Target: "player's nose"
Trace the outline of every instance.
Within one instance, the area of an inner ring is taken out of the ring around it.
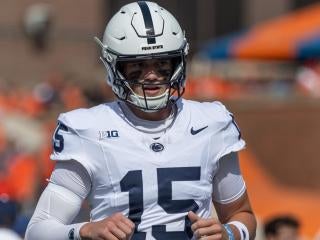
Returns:
[[[159,80],[160,76],[154,69],[151,70],[146,73],[148,74],[146,74],[144,79],[147,81],[155,81]]]
[[[144,80],[149,81],[156,81],[160,79],[162,77],[160,73],[159,72],[158,62],[155,60],[151,60],[145,64],[144,69],[145,74],[144,75]]]

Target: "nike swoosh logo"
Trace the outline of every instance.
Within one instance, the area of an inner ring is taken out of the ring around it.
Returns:
[[[195,135],[207,128],[209,126],[206,126],[199,129],[195,130],[194,130],[192,126],[191,130],[191,134],[194,135]]]

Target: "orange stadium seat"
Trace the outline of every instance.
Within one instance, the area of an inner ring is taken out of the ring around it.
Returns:
[[[37,167],[36,160],[32,156],[24,154],[20,154],[15,156],[11,160],[11,164],[8,168],[6,173],[0,176],[0,194],[7,194],[10,198],[20,202],[31,200],[33,199],[37,186],[38,177],[37,172]]]

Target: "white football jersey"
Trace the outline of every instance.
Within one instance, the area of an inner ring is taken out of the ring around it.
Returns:
[[[51,156],[51,160],[68,160],[73,159],[81,163],[87,169],[92,181],[92,188],[89,199],[92,208],[91,215],[92,221],[100,220],[117,212],[121,212],[135,223],[136,227],[135,233],[132,239],[164,239],[183,240],[192,238],[191,224],[187,216],[188,211],[192,210],[202,217],[211,217],[212,181],[218,166],[218,161],[223,155],[241,150],[245,144],[235,123],[232,116],[220,102],[202,103],[182,99],[177,102],[177,115],[171,128],[164,133],[160,138],[154,139],[148,134],[142,132],[131,126],[123,118],[123,114],[118,102],[104,104],[88,109],[79,109],[60,115],[58,120],[59,124],[54,134],[54,151]]]

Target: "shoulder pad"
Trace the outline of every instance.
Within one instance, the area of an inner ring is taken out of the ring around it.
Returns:
[[[222,134],[223,138],[223,148],[221,153],[221,157],[232,152],[236,152],[244,148],[245,146],[245,141],[242,139],[241,132],[236,122],[232,113],[228,111],[224,105],[220,102],[216,101],[212,103],[214,108],[215,120],[218,124],[220,131],[218,131]]]
[[[77,130],[83,130],[91,128],[94,124],[94,118],[91,110],[89,109],[79,109],[68,112],[60,114],[58,118],[58,121],[62,123],[68,127],[69,128]]]
[[[232,115],[222,103],[218,101],[215,101],[211,103],[212,107],[211,108],[213,112],[215,121],[220,122],[226,124],[232,121]]]
[[[241,133],[239,128],[236,123],[232,114],[226,108],[222,103],[217,101],[211,102],[205,102],[201,103],[193,101],[188,101],[192,109],[192,115],[196,117],[193,118],[193,124],[195,125],[200,123],[199,127],[202,126],[208,125],[214,135],[215,139],[220,139],[222,144],[221,155],[222,156],[231,152],[235,152],[240,150],[245,147],[245,142],[241,137]]]
[[[189,101],[189,103],[194,106],[192,106],[193,110],[196,114],[192,113],[198,118],[202,118],[201,117],[210,125],[211,124],[217,124],[223,127],[223,125],[227,125],[231,120],[232,122],[232,115],[221,102],[216,101],[212,102],[203,102]]]

